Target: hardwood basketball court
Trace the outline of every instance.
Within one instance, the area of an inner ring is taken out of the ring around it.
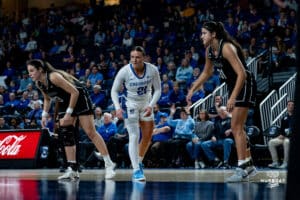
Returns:
[[[116,169],[117,174],[114,180],[104,180],[104,169],[91,169],[83,170],[80,174],[80,180],[70,182],[64,181],[58,183],[57,178],[60,174],[57,169],[12,169],[10,170],[0,170],[0,199],[6,200],[17,199],[66,199],[70,200],[81,199],[173,199],[202,199],[206,200],[213,199],[217,200],[226,199],[250,200],[253,199],[265,199],[280,200],[285,198],[286,182],[286,170],[280,170],[259,169],[257,174],[248,181],[240,183],[224,183],[224,179],[232,174],[234,170],[226,170],[204,169],[200,170],[190,169],[145,169],[146,182],[131,182],[131,169]]]

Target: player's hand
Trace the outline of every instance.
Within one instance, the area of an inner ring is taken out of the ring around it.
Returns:
[[[152,107],[148,106],[144,109],[144,117],[147,117],[151,116],[152,112]]]
[[[41,124],[42,128],[45,128],[47,124],[47,118],[46,117],[42,117]]]
[[[235,99],[229,98],[231,99],[228,99],[227,106],[227,110],[230,114],[232,112],[235,106]]]
[[[74,120],[74,119],[71,115],[66,113],[62,119],[60,119],[60,126],[65,126],[72,125]]]

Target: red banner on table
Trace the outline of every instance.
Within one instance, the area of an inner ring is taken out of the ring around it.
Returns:
[[[41,136],[41,132],[38,130],[32,130],[34,131],[19,132],[15,132],[11,131],[3,132],[0,133],[0,159],[35,159],[38,149]]]

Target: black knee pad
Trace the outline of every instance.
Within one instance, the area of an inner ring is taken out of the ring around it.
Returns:
[[[58,132],[60,136],[61,135],[63,145],[66,146],[74,146],[75,144],[75,127],[72,125],[68,125],[70,126],[61,126],[58,128]]]

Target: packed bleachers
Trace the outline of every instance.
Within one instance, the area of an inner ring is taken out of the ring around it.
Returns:
[[[252,1],[246,4],[237,4],[227,0],[224,6],[224,1],[182,1],[171,0],[167,1],[155,1],[160,6],[151,6],[141,1],[125,1],[118,6],[106,7],[100,3],[96,5],[74,5],[71,10],[70,7],[51,7],[45,10],[33,9],[29,10],[19,20],[5,16],[1,16],[0,32],[0,73],[1,77],[0,96],[1,117],[5,119],[7,127],[15,129],[24,128],[39,128],[40,110],[30,115],[34,108],[33,104],[37,101],[41,103],[43,99],[26,73],[26,61],[33,58],[46,60],[56,67],[72,74],[85,84],[89,90],[94,101],[95,106],[113,114],[113,107],[110,98],[110,89],[115,75],[121,67],[129,62],[129,52],[132,46],[140,45],[145,48],[147,55],[147,61],[157,65],[162,78],[166,77],[170,91],[174,90],[174,85],[179,85],[179,90],[185,95],[191,84],[187,80],[192,79],[194,71],[186,80],[181,80],[179,69],[186,67],[202,71],[204,64],[204,49],[200,40],[199,36],[203,22],[210,20],[222,21],[226,29],[241,45],[245,52],[246,60],[250,62],[249,67],[255,74],[268,74],[272,71],[283,71],[295,64],[296,24],[295,8],[278,9],[272,2],[262,1]],[[197,113],[202,108],[208,109],[213,106],[215,93],[223,96],[226,103],[226,87],[220,80],[216,80],[217,85],[208,85],[204,89],[204,97],[195,101],[193,113]],[[266,109],[255,110],[256,113],[261,112],[268,112],[278,99],[284,98],[285,93],[279,92],[279,97],[273,100],[272,104],[268,104]],[[49,117],[49,129],[53,130],[53,116]],[[171,105],[159,105],[168,113]],[[255,124],[265,130],[265,124]],[[176,105],[184,106],[184,102]],[[153,12],[156,8],[160,11]],[[264,113],[260,116],[271,114]],[[262,56],[267,52],[268,56]]]

